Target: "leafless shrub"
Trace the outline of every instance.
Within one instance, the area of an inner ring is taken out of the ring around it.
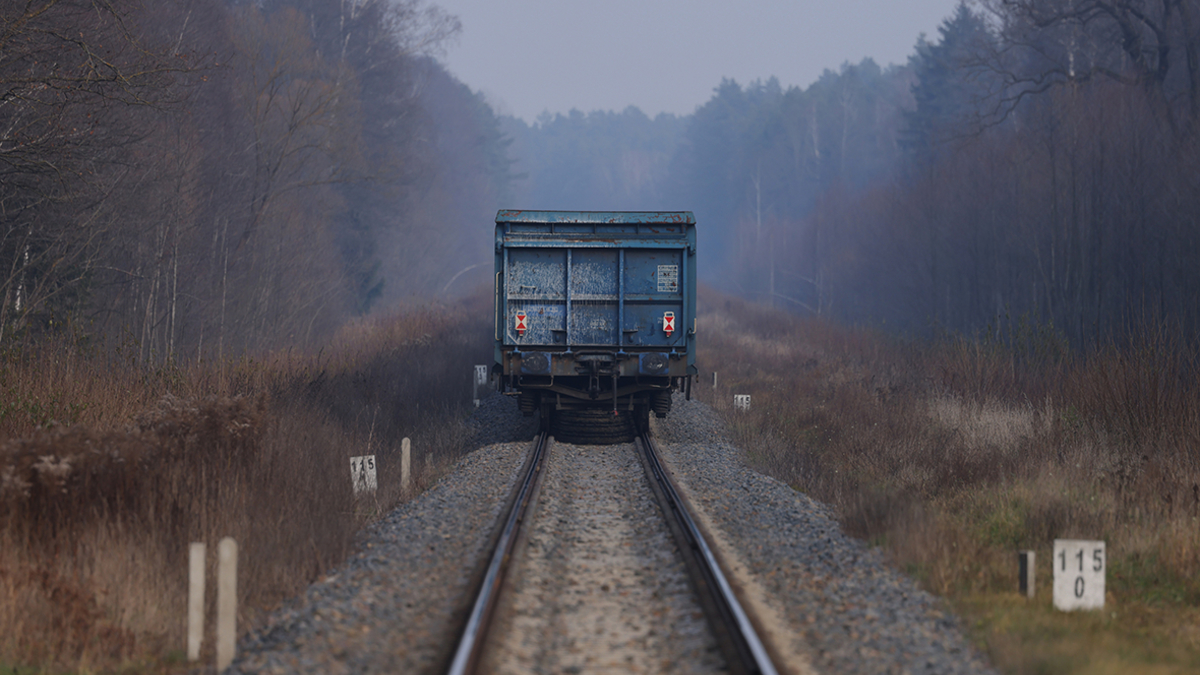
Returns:
[[[1200,460],[1194,450],[1200,430],[1200,393],[1194,388],[1196,354],[1164,332],[1147,331],[1135,345],[1033,360],[996,344],[951,340],[917,346],[868,331],[768,310],[705,291],[701,299],[701,371],[719,370],[721,388],[701,387],[695,390],[725,416],[734,439],[760,469],[833,506],[850,532],[885,547],[896,561],[940,593],[1011,587],[1013,573],[1002,562],[1017,548],[1049,550],[1054,537],[1105,537],[1115,567],[1160,576],[1200,598],[1196,577],[1200,559],[1193,519],[1200,514]],[[1137,574],[1120,574],[1113,581],[1114,593],[1136,593]],[[748,414],[732,411],[733,393],[752,394],[753,408]]]
[[[0,393],[0,496],[0,653],[20,665],[110,668],[132,658],[160,657],[182,645],[187,543],[195,540],[216,544],[224,535],[238,539],[246,564],[240,567],[239,591],[243,617],[248,624],[346,557],[360,528],[435,482],[469,446],[469,434],[462,420],[469,397],[470,366],[488,345],[486,327],[452,318],[467,315],[461,308],[429,307],[348,328],[333,347],[314,355],[279,354],[155,371],[55,342],[0,360]],[[380,468],[378,493],[356,499],[352,493],[348,457],[375,453]],[[403,436],[414,441],[413,482],[407,493],[400,488],[400,447]]]

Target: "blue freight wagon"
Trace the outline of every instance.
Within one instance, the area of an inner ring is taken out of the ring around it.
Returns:
[[[495,221],[495,373],[501,391],[517,397],[520,409],[527,415],[538,413],[560,440],[579,442],[617,442],[630,439],[635,429],[645,429],[651,412],[662,418],[670,411],[672,391],[682,390],[690,396],[690,384],[695,373],[696,251],[695,219],[691,212],[576,212],[500,210]]]

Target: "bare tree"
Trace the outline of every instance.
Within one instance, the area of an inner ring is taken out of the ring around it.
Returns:
[[[1190,128],[1200,109],[1200,36],[1197,32],[1195,0],[983,0],[998,24],[1002,48],[989,60],[989,65],[1004,76],[1006,87],[995,98],[997,109],[1005,115],[1028,96],[1043,93],[1056,87],[1102,79],[1141,88],[1160,114],[1173,127]]]
[[[122,160],[147,136],[148,119],[178,99],[177,76],[190,72],[198,63],[193,55],[145,41],[135,20],[136,3],[113,0],[29,0],[0,7],[0,338],[8,330],[26,325],[29,317],[40,314],[45,318],[55,302],[79,293],[111,239],[112,220],[105,216],[105,206],[126,180],[138,173]]]

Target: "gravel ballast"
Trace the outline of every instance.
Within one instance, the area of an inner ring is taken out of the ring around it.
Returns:
[[[546,460],[542,485],[529,526],[527,541],[514,553],[514,563],[484,657],[482,672],[510,674],[591,672],[714,673],[726,671],[719,649],[695,597],[680,554],[651,491],[635,445],[586,446],[552,443]]]
[[[516,410],[514,401],[498,395],[485,398],[473,418],[475,440],[484,446],[463,458],[451,472],[426,492],[403,505],[365,531],[353,556],[268,620],[265,626],[242,639],[232,673],[435,673],[449,659],[458,614],[472,589],[468,588],[529,449],[536,428]]]
[[[744,465],[741,452],[726,441],[718,416],[702,403],[676,398],[671,416],[653,423],[662,458],[707,529],[748,609],[757,616],[786,673],[991,673],[984,659],[970,647],[940,601],[889,565],[878,551],[843,533],[828,508]],[[534,428],[508,397],[486,397],[473,419],[478,449],[465,456],[445,478],[365,531],[354,555],[242,639],[233,673],[434,673],[447,663],[476,571],[529,449]],[[524,553],[534,564],[516,577],[531,593],[508,604],[507,626],[519,636],[507,653],[491,663],[508,672],[614,672],[676,670],[706,672],[721,666],[677,569],[679,561],[631,446],[559,446],[548,468]],[[595,646],[613,651],[613,659],[596,658]]]
[[[771,640],[789,661],[780,665],[791,672],[854,673],[994,673],[980,654],[970,646],[941,602],[886,562],[880,552],[843,533],[829,509],[780,482],[746,467],[741,452],[727,441],[717,415],[705,404],[676,397],[671,415],[653,426],[662,458],[714,537],[734,578],[767,622]]]

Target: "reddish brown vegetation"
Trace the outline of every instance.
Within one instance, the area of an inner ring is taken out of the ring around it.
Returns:
[[[0,527],[0,648],[4,661],[30,665],[109,668],[133,659],[158,659],[183,645],[187,543],[204,540],[215,558],[215,544],[222,536],[234,536],[241,548],[239,587],[243,627],[346,557],[356,531],[401,499],[397,453],[402,436],[414,439],[416,490],[420,490],[468,446],[461,414],[469,398],[470,365],[486,355],[486,327],[453,321],[449,316],[487,316],[485,307],[421,308],[389,321],[362,322],[344,330],[331,348],[317,355],[273,355],[262,361],[196,364],[149,371],[58,343],[8,354],[0,365],[4,389],[0,419],[0,503],[6,515]],[[351,491],[347,457],[376,453],[380,469],[380,493],[356,500]]]
[[[1041,562],[1040,600],[1049,618],[1049,561],[1053,538],[1106,539],[1109,553],[1109,609],[1126,619],[1086,647],[1075,667],[1110,649],[1147,650],[1145,636],[1179,645],[1156,656],[1147,652],[1134,663],[1200,662],[1193,641],[1171,642],[1185,611],[1200,601],[1200,533],[1194,525],[1200,514],[1200,397],[1196,353],[1158,333],[1148,333],[1138,346],[1083,355],[1064,352],[1048,332],[1009,342],[950,339],[935,344],[911,345],[875,333],[805,319],[709,293],[704,298],[700,322],[702,382],[713,369],[719,370],[721,387],[701,386],[697,391],[727,417],[736,441],[760,469],[833,506],[847,530],[877,545],[934,592],[960,603],[983,596],[985,614],[1016,595],[1015,550],[1035,549]],[[1041,659],[1047,633],[1017,639],[1001,631],[982,634],[999,666],[1015,672],[1067,669]],[[752,411],[738,414],[732,408],[732,393],[752,394]],[[1044,625],[1024,615],[1017,623]]]

